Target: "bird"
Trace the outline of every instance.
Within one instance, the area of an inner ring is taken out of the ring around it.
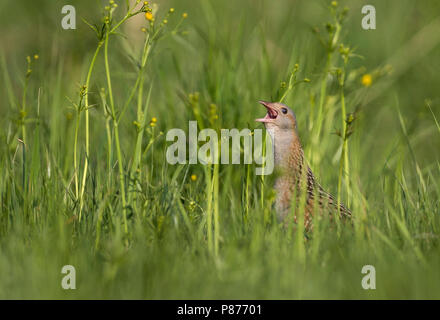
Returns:
[[[323,188],[317,181],[311,169],[306,162],[298,131],[295,113],[285,104],[278,102],[269,102],[261,100],[257,101],[267,109],[267,113],[264,118],[254,120],[263,123],[271,138],[273,147],[275,168],[279,173],[275,181],[274,189],[276,193],[275,204],[275,210],[279,221],[286,222],[288,216],[291,208],[293,197],[297,196],[296,203],[300,203],[299,200],[305,190],[304,226],[306,231],[311,231],[313,228],[312,218],[314,213],[327,211],[331,218],[334,213],[338,214],[342,218],[351,218],[351,212],[343,203],[338,204],[334,197]],[[298,218],[294,216],[295,224]]]

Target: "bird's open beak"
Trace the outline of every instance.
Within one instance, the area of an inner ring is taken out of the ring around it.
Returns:
[[[261,101],[257,101],[261,104],[267,109],[267,113],[265,117],[263,118],[256,119],[255,121],[260,122],[267,123],[265,122],[270,122],[276,119],[278,115],[278,111],[274,108],[272,103],[260,100]]]

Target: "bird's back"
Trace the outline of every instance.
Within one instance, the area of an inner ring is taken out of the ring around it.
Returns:
[[[342,218],[351,216],[351,212],[342,202],[338,203],[331,194],[324,190],[324,189],[316,180],[312,171],[309,166],[308,168],[306,177],[307,181],[307,199],[310,204],[314,206],[318,204],[318,207],[322,209],[327,208],[331,211],[335,211],[339,213]]]

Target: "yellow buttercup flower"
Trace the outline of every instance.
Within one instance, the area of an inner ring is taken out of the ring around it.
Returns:
[[[152,117],[151,121],[155,123],[157,122],[157,118],[156,117]]]
[[[365,74],[366,75],[363,75],[361,80],[362,86],[363,84],[366,88],[367,87],[371,86],[372,82],[372,76],[369,74]]]
[[[197,175],[193,174],[192,176],[191,174],[191,179],[192,181],[196,181],[197,179]]]
[[[145,14],[145,18],[150,21],[154,20],[153,19],[153,14],[150,12],[146,12]]]
[[[187,13],[183,13],[182,16],[183,18],[187,18],[188,16],[188,14]]]
[[[37,54],[35,54],[34,57],[35,60],[38,60],[39,59],[39,55]]]

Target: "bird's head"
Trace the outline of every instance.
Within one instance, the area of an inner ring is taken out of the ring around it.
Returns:
[[[266,129],[296,130],[297,130],[297,126],[296,117],[293,111],[289,107],[284,104],[277,102],[268,102],[259,100],[259,103],[263,105],[267,109],[267,113],[264,118],[256,119],[255,121],[264,123]]]

